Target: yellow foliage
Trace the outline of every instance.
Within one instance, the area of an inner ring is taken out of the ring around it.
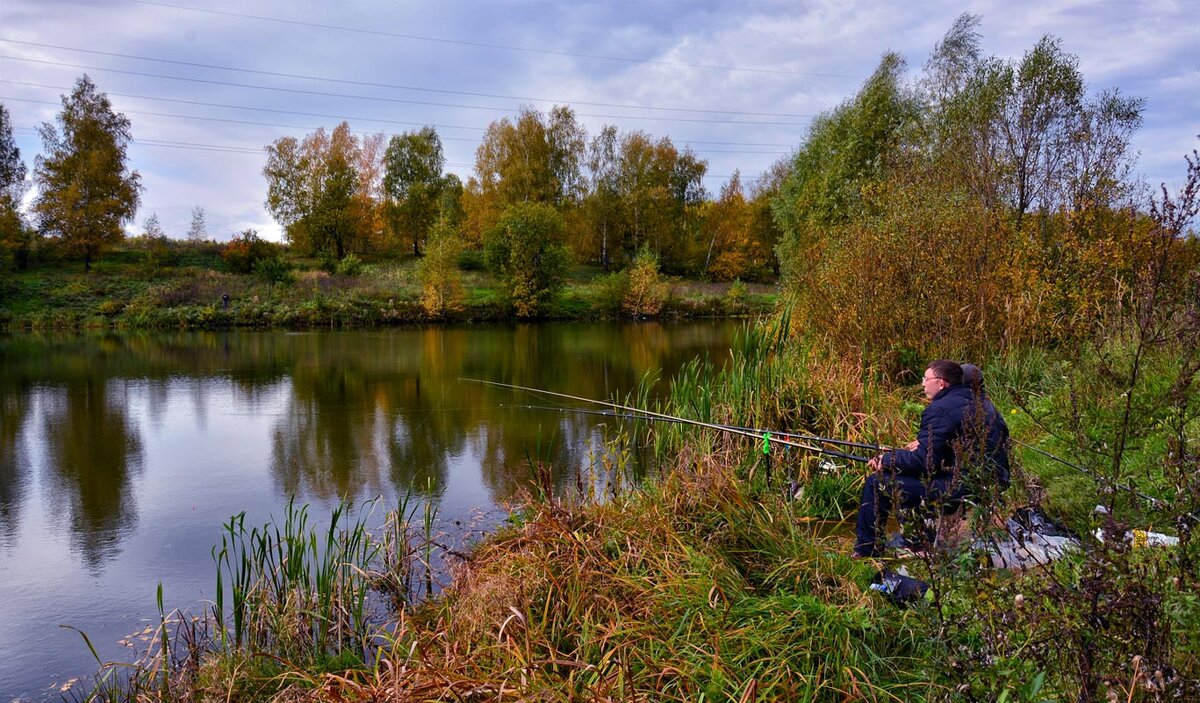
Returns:
[[[462,280],[461,272],[456,267],[457,258],[462,249],[461,243],[450,233],[445,233],[440,236],[435,236],[427,246],[426,255],[421,264],[420,275],[422,290],[420,301],[423,310],[432,317],[439,317],[459,312],[463,309],[466,295]]]
[[[643,248],[635,258],[628,271],[628,286],[622,301],[622,307],[627,313],[637,316],[654,316],[660,313],[665,304],[670,287],[659,272],[658,258],[647,249]]]

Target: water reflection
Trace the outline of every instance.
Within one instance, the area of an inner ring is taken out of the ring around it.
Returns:
[[[0,546],[7,547],[14,541],[22,504],[27,488],[27,478],[22,475],[22,467],[28,465],[27,449],[22,433],[29,412],[30,396],[28,382],[15,378],[15,382],[0,382]]]
[[[279,512],[289,496],[317,505],[314,516],[343,495],[357,501],[383,493],[385,502],[411,490],[426,496],[448,522],[507,501],[531,481],[533,462],[549,468],[549,480],[562,485],[588,460],[589,445],[603,435],[596,417],[528,409],[527,405],[552,405],[556,402],[462,379],[486,379],[599,398],[628,394],[648,372],[667,378],[695,355],[726,356],[736,323],[569,324],[293,333],[241,332],[0,337],[0,593],[0,651],[29,654],[0,658],[2,687],[32,700],[43,696],[46,670],[84,674],[95,666],[87,649],[56,639],[60,621],[84,629],[106,659],[128,655],[115,642],[154,617],[155,582],[162,578],[169,598],[212,598],[211,548],[228,516],[244,510],[256,525]]]
[[[118,551],[121,538],[136,524],[136,509],[131,493],[131,481],[141,468],[141,439],[124,411],[128,399],[125,384],[89,377],[69,382],[64,390],[49,395],[46,400],[44,436],[50,480],[49,501],[54,508],[53,514],[66,516],[77,548],[90,568],[96,568]]]
[[[412,491],[443,495],[459,462],[474,461],[474,477],[494,504],[506,501],[530,479],[534,461],[551,467],[551,479],[559,483],[586,461],[590,443],[598,439],[595,417],[532,411],[525,407],[538,399],[463,379],[495,380],[605,399],[632,390],[648,370],[668,376],[682,363],[699,354],[726,353],[733,325],[666,325],[652,324],[437,328],[357,332],[265,333],[234,332],[14,338],[0,341],[0,420],[0,535],[15,535],[27,492],[30,442],[38,448],[48,469],[45,490],[56,515],[63,515],[88,565],[97,566],[118,550],[121,539],[137,524],[136,485],[143,461],[143,432],[172,437],[206,434],[216,412],[241,416],[247,433],[259,427],[275,495],[317,500]],[[219,388],[234,395],[215,411],[211,400]],[[40,438],[26,418],[39,413]]]

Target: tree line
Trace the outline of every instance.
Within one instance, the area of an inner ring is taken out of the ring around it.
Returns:
[[[901,339],[914,350],[951,337],[961,347],[992,339],[1016,345],[1057,339],[1096,317],[1112,298],[1133,284],[1158,235],[1146,217],[1148,189],[1132,177],[1131,137],[1141,124],[1144,101],[1113,89],[1090,93],[1077,61],[1054,37],[1045,36],[1018,60],[983,55],[977,17],[963,14],[934,49],[921,73],[908,78],[902,58],[889,52],[856,95],[815,119],[804,142],[746,189],[736,171],[715,196],[703,187],[708,162],[664,137],[606,126],[589,135],[568,106],[541,112],[529,106],[488,126],[466,183],[447,170],[440,136],[432,126],[395,135],[355,135],[346,122],[299,138],[283,137],[266,146],[267,211],[281,224],[288,243],[301,253],[336,263],[353,254],[410,254],[423,259],[429,300],[459,298],[461,285],[452,272],[466,261],[484,261],[504,277],[514,298],[526,296],[532,312],[568,262],[595,264],[607,271],[644,267],[718,280],[768,280],[781,273],[798,323],[866,348],[891,348]],[[40,128],[46,152],[36,160],[35,231],[24,225],[17,207],[25,171],[12,140],[7,111],[0,109],[0,242],[19,266],[37,235],[59,239],[88,266],[105,247],[120,239],[137,206],[141,180],[126,164],[131,125],[85,75],[64,100],[57,124]],[[193,231],[204,232],[203,211],[193,213]]]
[[[635,131],[622,134],[612,125],[589,137],[569,107],[557,106],[546,113],[524,106],[515,118],[504,118],[490,124],[476,153],[474,173],[466,182],[446,171],[441,138],[431,126],[387,138],[383,133],[356,137],[344,121],[328,133],[322,128],[303,138],[283,137],[267,147],[268,210],[284,229],[289,242],[314,255],[342,257],[351,252],[408,251],[421,257],[432,240],[445,236],[457,237],[465,247],[482,250],[489,235],[510,209],[551,208],[562,221],[562,242],[578,262],[599,264],[606,271],[627,266],[643,247],[654,254],[665,271],[722,279],[772,277],[775,271],[774,248],[778,234],[769,215],[769,190],[760,187],[747,195],[737,174],[712,201],[703,185],[708,164],[688,148],[678,149],[670,140]]]

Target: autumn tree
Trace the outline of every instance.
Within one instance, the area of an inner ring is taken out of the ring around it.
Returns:
[[[383,181],[383,188],[388,200],[389,217],[394,237],[411,242],[414,256],[421,256],[421,246],[438,217],[441,194],[445,181],[442,172],[445,163],[441,141],[433,127],[427,126],[419,130],[393,136],[388,145],[384,159],[386,171]]]
[[[26,168],[12,134],[12,128],[10,116],[6,107],[0,103],[0,252],[4,253],[6,258],[10,255],[19,268],[23,268],[27,263],[31,234],[21,215],[19,208],[20,201],[25,189],[24,179],[26,174]]]
[[[140,176],[127,168],[127,148],[132,139],[130,122],[125,116],[115,111],[106,95],[99,92],[89,77],[85,75],[79,79],[70,95],[62,98],[63,108],[58,117],[58,127],[45,122],[40,129],[45,154],[36,160],[35,178],[39,192],[33,208],[42,232],[59,237],[70,251],[83,256],[86,271],[106,248],[124,238],[123,224],[133,219],[139,202]]]
[[[528,106],[523,106],[515,122],[506,117],[490,124],[476,153],[476,172],[481,190],[493,196],[494,201],[502,208],[519,202],[540,202],[559,207],[576,201],[582,194],[584,186],[581,167],[584,158],[586,135],[570,107],[556,106],[546,115]]]
[[[383,132],[360,136],[358,143],[356,170],[358,175],[359,186],[353,197],[353,219],[358,230],[355,240],[358,252],[387,249],[389,232],[385,207],[384,177],[385,173],[384,157],[388,139]]]
[[[678,272],[697,267],[701,262],[692,260],[703,256],[694,214],[707,197],[702,183],[708,165],[689,149],[678,150],[668,137],[655,141],[647,133],[637,131],[626,134],[620,141],[616,179],[622,215],[619,241],[624,257],[629,261],[642,246],[647,246],[657,256],[664,270]]]
[[[726,281],[748,277],[756,261],[761,255],[752,238],[753,211],[742,189],[740,172],[735,170],[726,184],[722,188],[719,198],[706,212],[703,229],[708,243],[704,263],[704,271],[715,280]]]
[[[328,135],[322,127],[301,141],[291,137],[280,138],[267,147],[268,158],[263,173],[268,182],[267,209],[284,228],[285,235],[289,242],[308,254],[342,259],[351,248],[359,244],[362,231],[353,200],[361,185],[357,168],[360,158],[357,140],[351,133],[347,123],[343,122]]]
[[[589,144],[587,155],[590,189],[586,202],[586,210],[590,227],[596,238],[594,249],[604,271],[609,271],[613,261],[613,240],[616,234],[620,212],[618,145],[618,134],[615,126],[605,125]]]
[[[485,247],[489,265],[500,275],[507,293],[519,317],[530,317],[536,315],[542,305],[560,286],[569,262],[567,251],[563,245],[564,228],[562,216],[550,204],[525,202],[509,206],[485,236]]]

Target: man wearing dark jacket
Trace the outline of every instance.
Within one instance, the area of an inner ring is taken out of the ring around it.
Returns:
[[[885,526],[897,500],[901,509],[915,508],[927,499],[940,499],[955,490],[956,444],[961,444],[964,436],[964,420],[972,415],[976,402],[970,387],[963,385],[962,367],[956,362],[948,360],[935,360],[926,368],[922,382],[925,395],[932,401],[923,412],[915,449],[896,449],[874,457],[867,463],[871,472],[864,484],[862,499],[857,517],[855,555],[862,557],[876,556],[879,551],[877,536],[879,529]]]
[[[971,389],[975,403],[971,419],[967,424],[967,442],[975,447],[982,447],[987,472],[975,478],[975,485],[968,487],[978,492],[995,490],[1005,491],[1010,483],[1010,472],[1008,448],[1009,442],[1009,431],[1002,416],[984,390],[982,370],[972,364],[962,364],[963,384]],[[982,423],[974,420],[977,416],[982,418]]]

